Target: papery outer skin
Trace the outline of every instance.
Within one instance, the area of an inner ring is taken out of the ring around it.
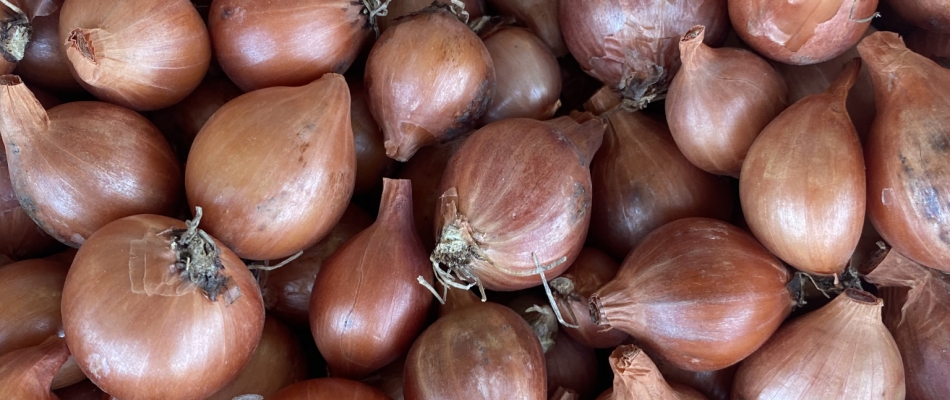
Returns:
[[[739,37],[759,53],[771,59],[788,64],[802,65],[813,64],[829,60],[839,55],[858,42],[864,32],[870,25],[870,17],[874,14],[879,0],[784,0],[780,1],[764,0],[730,0],[728,4],[730,19]],[[857,22],[864,19],[869,19],[864,22]]]
[[[62,290],[69,266],[51,260],[35,259],[21,261],[0,267],[0,304],[5,305],[0,312],[0,355],[19,349],[39,345],[50,336],[56,334],[62,326],[61,307]]]
[[[725,0],[693,0],[678,2],[660,2],[644,0],[610,0],[600,1],[578,0],[561,0],[559,11],[560,27],[568,48],[583,70],[606,85],[623,93],[625,98],[641,103],[644,96],[651,92],[664,93],[680,66],[678,43],[683,34],[696,24],[708,27],[705,43],[716,47],[725,39],[729,24]]]
[[[433,295],[416,280],[421,276],[432,284],[432,269],[422,242],[415,233],[412,212],[412,195],[410,181],[384,179],[379,215],[375,223],[344,243],[325,262],[314,283],[310,305],[310,326],[318,349],[327,362],[333,376],[357,379],[362,378],[392,362],[406,353],[424,326]]]
[[[344,400],[391,400],[384,393],[370,386],[360,382],[344,379],[331,377],[306,380],[287,387],[266,400],[319,400],[323,399]]]
[[[245,94],[224,105],[209,119],[196,138],[189,155],[185,176],[185,184],[189,205],[204,208],[203,229],[226,244],[243,259],[268,260],[289,256],[310,247],[325,236],[341,217],[349,202],[355,183],[356,159],[350,117],[350,97],[344,77],[334,74],[328,74],[306,86],[267,88]]]
[[[53,394],[50,389],[50,384],[54,376],[69,356],[69,351],[64,340],[57,336],[52,336],[37,346],[17,350],[0,356],[0,392],[12,399],[49,400],[58,400],[58,397]]]
[[[412,16],[385,31],[376,42],[368,56],[364,80],[372,113],[384,133],[387,156],[403,163],[411,158],[419,148],[455,138],[467,132],[484,113],[495,89],[495,74],[490,55],[482,42],[468,27],[447,11],[441,10]]]
[[[658,370],[652,360],[642,350],[632,345],[623,345],[617,347],[610,355],[609,362],[614,375],[612,400],[637,400],[644,399],[667,400],[677,400],[677,397]]]
[[[155,110],[173,105],[187,96],[200,83],[208,69],[211,57],[211,45],[206,26],[191,2],[184,0],[139,0],[133,3],[122,0],[71,0],[64,3],[60,13],[59,40],[65,46],[71,72],[83,88],[102,100],[139,111]],[[82,54],[69,39],[77,28],[89,34],[95,55],[95,62]]]
[[[746,222],[757,239],[774,254],[797,269],[811,274],[830,275],[843,273],[860,239],[865,217],[866,201],[865,169],[860,141],[846,109],[847,94],[856,79],[861,66],[858,60],[849,63],[827,92],[807,97],[792,105],[775,118],[759,135],[747,154],[739,180],[740,198]]]
[[[559,23],[559,0],[486,0],[500,15],[513,16],[523,23],[548,46],[555,57],[563,57],[569,53],[561,33]]]
[[[445,227],[454,224],[464,225],[481,253],[478,257],[469,257],[468,265],[487,290],[514,291],[539,285],[542,281],[531,255],[535,255],[543,268],[564,257],[564,262],[544,272],[547,279],[553,279],[569,267],[583,247],[590,219],[591,188],[588,156],[573,138],[590,139],[595,141],[591,154],[599,147],[604,125],[600,120],[589,120],[580,125],[566,116],[547,122],[525,119],[509,119],[486,125],[468,138],[451,158],[444,172],[439,191],[442,195],[435,214],[437,231],[443,234]],[[569,131],[553,125],[566,123],[573,126]]]
[[[542,41],[527,29],[515,27],[505,27],[482,38],[486,48],[491,56],[496,73],[496,89],[485,113],[479,123],[482,125],[508,118],[528,118],[543,120],[551,118],[560,106],[561,80],[561,72],[557,60]]]
[[[144,248],[141,254],[134,252],[134,243],[171,228],[185,229],[185,222],[157,215],[137,215],[112,222],[96,232],[78,252],[67,277],[63,292],[63,322],[67,345],[83,371],[96,385],[117,398],[133,400],[147,398],[178,399],[204,399],[223,387],[236,376],[249,359],[261,336],[264,322],[264,307],[256,281],[238,257],[220,242],[215,240],[224,273],[241,295],[230,304],[222,295],[214,303],[196,286],[183,286],[186,290],[177,295],[159,292],[149,295],[141,291],[134,292],[133,267],[141,263],[146,277],[167,274],[176,258],[169,241]],[[110,294],[112,301],[105,301],[89,292]]]
[[[616,278],[591,295],[592,317],[598,314],[603,326],[625,331],[664,360],[684,369],[696,371],[718,370],[739,362],[763,344],[791,311],[792,299],[786,285],[790,278],[788,270],[749,234],[729,224],[705,218],[686,218],[667,224],[651,233],[625,260]]]
[[[787,87],[783,78],[764,60],[752,52],[741,49],[728,48],[714,49],[702,44],[703,33],[699,32],[697,37],[686,37],[678,44],[684,65],[673,79],[667,96],[665,110],[671,134],[681,152],[692,164],[710,173],[738,177],[748,149],[765,126],[786,107]],[[700,29],[704,31],[703,27],[694,27],[690,32]]]
[[[928,267],[950,272],[950,130],[950,72],[931,61],[906,49],[896,33],[878,32],[863,40],[858,46],[858,50],[870,70],[874,86],[877,112],[865,150],[867,170],[867,202],[868,214],[874,226],[888,244],[905,256]]]
[[[253,0],[214,0],[209,11],[209,28],[217,59],[228,77],[245,92],[273,86],[299,86],[308,84],[326,73],[343,74],[353,62],[371,33],[362,3],[348,0],[321,0],[317,1],[279,0],[264,2]]]
[[[950,33],[950,1],[946,0],[917,0],[913,1],[899,0],[884,0],[900,17],[921,28],[936,32]]]
[[[868,303],[850,298],[847,290],[823,307],[783,325],[759,350],[741,363],[733,387],[732,399],[807,399],[811,400],[830,399],[905,399],[904,375],[897,346],[881,320],[881,301],[867,293],[863,293],[876,301]]]

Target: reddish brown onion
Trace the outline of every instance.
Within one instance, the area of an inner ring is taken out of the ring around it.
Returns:
[[[32,31],[30,42],[26,48],[23,58],[17,66],[16,73],[26,80],[30,82],[57,93],[74,93],[82,90],[81,86],[72,75],[69,68],[69,61],[66,55],[66,49],[59,37],[59,29],[60,11],[57,10],[48,16],[37,16],[31,21]]]
[[[69,266],[53,261],[40,259],[17,262],[0,267],[0,304],[5,304],[0,313],[0,355],[16,350],[39,345],[62,328],[61,304],[62,292],[67,272]]]
[[[368,106],[366,90],[360,78],[358,79],[346,79],[350,89],[351,105],[351,123],[353,131],[356,155],[356,173],[354,193],[359,194],[367,193],[381,186],[383,177],[388,175],[394,168],[396,164],[393,159],[387,157],[382,131],[374,119]]]
[[[11,181],[6,159],[5,151],[0,157],[0,254],[17,259],[26,259],[43,255],[57,249],[59,242],[47,234],[32,220],[27,212],[21,206],[17,198]]]
[[[897,34],[888,32],[878,32],[864,39],[858,46],[858,50],[870,70],[874,86],[877,112],[865,150],[867,169],[867,206],[870,219],[882,237],[900,253],[917,262],[932,268],[950,272],[950,138],[950,111],[950,71],[941,67],[932,61],[907,49]]]
[[[569,52],[562,36],[558,17],[559,0],[487,0],[488,4],[501,15],[515,17],[518,21],[522,22],[547,45],[554,56],[559,57],[566,56]]]
[[[400,23],[407,18],[401,18],[417,12],[418,12],[431,5],[433,0],[397,0],[389,3],[387,7],[387,11],[386,15],[377,17],[377,21],[381,32],[396,24]],[[471,22],[485,15],[485,0],[460,0],[464,6],[464,10],[468,15],[468,21]],[[434,0],[444,4],[453,4],[453,0]]]
[[[449,160],[463,142],[465,138],[460,138],[449,142],[422,148],[416,155],[403,165],[397,175],[398,179],[407,179],[411,181],[413,190],[413,212],[417,231],[428,253],[435,249],[435,218],[434,214],[437,208],[440,194],[438,190],[442,176],[440,171],[444,171]]]
[[[69,354],[66,343],[61,337],[51,336],[39,345],[18,350],[0,356],[0,392],[6,397],[12,399],[49,400],[59,400],[51,391],[50,384],[56,372],[66,360]]]
[[[564,334],[563,328],[558,335],[553,346],[545,353],[548,389],[548,393],[554,393],[559,388],[570,389],[585,399],[595,397],[598,379],[598,365],[596,353],[593,349],[577,342],[568,335]]]
[[[377,389],[363,383],[346,379],[336,378],[319,378],[303,381],[287,387],[267,399],[270,400],[318,400],[322,399],[345,400],[391,400],[384,393]]]
[[[750,51],[732,48],[713,49],[702,43],[705,32],[705,27],[697,26],[688,31],[679,44],[683,65],[672,81],[665,105],[665,110],[671,134],[679,149],[688,160],[701,169],[714,174],[738,177],[748,149],[765,126],[786,107],[787,87],[782,77],[764,60]]]
[[[915,29],[904,37],[907,46],[910,50],[930,58],[945,68],[950,68],[950,33],[944,33],[927,31],[922,29]]]
[[[888,5],[903,19],[915,25],[920,28],[939,32],[950,33],[950,1],[946,0],[885,0]]]
[[[611,348],[617,346],[627,338],[627,334],[619,330],[606,330],[596,324],[588,317],[589,313],[588,306],[589,296],[615,277],[620,266],[604,252],[590,247],[584,247],[572,265],[560,276],[549,282],[558,306],[566,322],[578,328],[563,326],[562,331],[584,345],[593,348]]]
[[[560,106],[561,79],[560,68],[554,56],[541,40],[527,29],[515,27],[503,27],[490,33],[482,38],[494,65],[497,82],[494,94],[480,123],[482,125],[508,118],[529,118],[543,120],[551,118]]]
[[[591,296],[591,317],[603,327],[623,330],[641,342],[663,359],[683,369],[702,371],[721,369],[736,363],[752,353],[767,340],[789,313],[793,302],[786,286],[791,276],[785,267],[750,235],[730,224],[703,218],[686,218],[667,224],[651,233],[626,259],[616,277]]]

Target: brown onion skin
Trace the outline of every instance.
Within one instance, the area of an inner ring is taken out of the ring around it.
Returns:
[[[438,191],[442,176],[441,171],[444,171],[451,157],[464,141],[464,137],[452,141],[431,146],[420,149],[418,153],[401,167],[396,176],[400,179],[407,179],[411,181],[413,189],[414,215],[417,231],[427,251],[431,252],[435,246],[435,213],[440,195]]]
[[[0,155],[0,254],[21,260],[44,255],[56,250],[60,245],[58,241],[47,234],[35,223],[21,206],[16,195],[11,181],[5,152]]]
[[[71,0],[64,3],[60,13],[59,40],[64,44],[71,72],[82,87],[100,99],[139,111],[153,110],[167,107],[180,101],[198,86],[208,69],[211,57],[211,44],[206,26],[189,0],[142,0],[132,3],[119,0]]]
[[[383,177],[389,175],[396,165],[395,161],[387,156],[382,131],[374,119],[368,106],[367,93],[360,77],[359,79],[346,79],[350,89],[351,105],[351,121],[355,145],[357,166],[354,191],[355,194],[366,194],[381,186]]]
[[[614,374],[613,386],[608,398],[612,400],[634,400],[645,399],[668,400],[706,400],[706,397],[699,393],[694,389],[680,385],[668,383],[660,373],[651,358],[641,349],[633,345],[620,345],[610,355],[609,362]]]
[[[231,100],[244,93],[225,77],[208,75],[198,86],[194,91],[181,101],[170,107],[155,111],[150,114],[150,118],[168,139],[180,159],[185,161],[195,138],[203,126],[218,109]]]
[[[542,267],[555,265],[544,271],[547,280],[558,276],[572,263],[582,248],[590,218],[591,187],[588,167],[590,159],[599,146],[603,135],[603,123],[587,114],[575,120],[570,117],[562,117],[545,122],[527,119],[509,119],[490,124],[473,133],[452,157],[445,169],[438,193],[442,193],[436,213],[437,245],[430,259],[445,270],[470,271],[487,290],[512,291],[537,286],[541,281],[533,255]],[[461,243],[466,246],[460,248],[454,246]],[[562,257],[564,262],[554,265]]]
[[[204,208],[203,227],[208,233],[224,242],[243,259],[266,260],[286,257],[310,247],[325,236],[341,217],[349,203],[355,182],[356,161],[349,109],[350,101],[346,83],[342,75],[328,74],[306,86],[267,88],[245,94],[227,103],[213,115],[198,134],[190,152],[185,173],[185,186],[189,204]]]
[[[39,345],[17,350],[0,356],[0,391],[9,399],[59,400],[51,391],[50,384],[56,372],[69,356],[69,350],[61,337],[51,336]]]
[[[51,336],[56,334],[62,328],[62,319],[60,310],[63,285],[65,281],[68,266],[57,262],[41,259],[15,262],[0,268],[0,303],[5,305],[0,313],[0,355],[19,349],[38,345]]]
[[[405,366],[405,357],[401,357],[378,371],[372,375],[362,380],[362,382],[370,385],[382,391],[393,400],[403,400],[403,373]]]
[[[750,149],[743,165],[739,183],[741,203],[746,222],[757,239],[774,254],[797,269],[811,274],[834,275],[844,272],[860,238],[865,217],[866,201],[865,169],[861,144],[846,108],[847,95],[856,80],[861,66],[860,60],[856,59],[849,63],[826,92],[806,97],[786,109],[764,129]]]
[[[881,320],[881,300],[868,293],[849,288],[822,308],[785,324],[757,351],[740,364],[733,388],[733,399],[776,398],[823,399],[905,399],[904,374],[897,346]]]
[[[383,130],[387,155],[398,161],[407,161],[422,147],[449,140],[468,132],[485,111],[495,89],[495,74],[491,57],[481,40],[452,13],[442,8],[410,16],[381,35],[368,56],[364,80],[372,113]]]
[[[34,17],[31,22],[32,32],[29,45],[26,47],[23,59],[18,64],[15,73],[30,82],[57,93],[74,93],[82,90],[81,86],[71,74],[65,48],[59,37],[59,29],[60,9],[49,15]]]
[[[320,242],[303,251],[302,255],[286,265],[271,271],[263,271],[259,274],[265,303],[268,310],[293,325],[303,327],[309,326],[309,311],[311,294],[315,279],[325,261],[345,242],[371,225],[374,221],[366,212],[354,205],[349,205],[340,220]]]
[[[385,179],[378,219],[372,225],[344,243],[324,263],[313,285],[310,307],[310,326],[319,351],[327,361],[332,374],[337,377],[362,378],[390,363],[407,352],[414,339],[424,327],[433,295],[416,280],[420,276],[432,283],[432,270],[421,241],[415,234],[412,213],[411,183],[407,181]]]
[[[559,0],[487,0],[488,4],[501,15],[514,17],[525,24],[530,30],[542,40],[556,57],[563,57],[569,53],[561,33],[559,22]]]
[[[591,348],[579,343],[564,333],[563,328],[558,335],[553,346],[545,354],[548,388],[548,393],[554,394],[559,388],[572,390],[584,399],[593,398],[596,394],[598,375],[598,363],[595,351]]]
[[[580,326],[576,328],[564,326],[561,331],[580,343],[591,348],[603,349],[616,347],[628,338],[627,334],[619,330],[605,330],[596,324],[588,317],[589,313],[588,306],[589,296],[615,277],[619,268],[619,264],[602,251],[591,247],[584,247],[572,265],[560,276],[549,282],[561,311],[563,318],[570,324]]]
[[[321,0],[317,1],[281,0],[266,2],[251,0],[214,0],[209,13],[209,29],[217,60],[230,79],[245,92],[268,87],[305,85],[328,73],[343,74],[354,61],[372,30],[363,11],[363,3],[346,0]]]
[[[506,398],[532,400],[546,400],[546,366],[540,344],[528,324],[512,310],[494,303],[482,303],[455,311],[437,320],[417,338],[408,355],[404,372],[404,395],[406,400],[433,399],[497,399]]]
[[[284,388],[266,400],[322,400],[326,399],[343,400],[387,400],[391,399],[379,390],[363,383],[346,379],[332,377],[306,380]]]
[[[63,291],[63,324],[69,349],[85,373],[96,385],[117,398],[204,399],[223,387],[235,377],[250,358],[261,336],[264,323],[264,307],[256,281],[238,257],[220,242],[215,240],[223,270],[218,271],[230,280],[229,294],[239,291],[240,295],[229,304],[225,295],[218,295],[213,303],[197,285],[183,282],[177,275],[161,281],[161,273],[173,267],[177,257],[165,232],[170,228],[184,229],[185,222],[157,215],[139,215],[120,219],[105,226],[94,234],[79,251],[69,271]],[[109,293],[108,302],[88,293]],[[158,281],[147,279],[158,275]]]
[[[867,169],[867,205],[869,218],[881,236],[900,253],[915,261],[931,268],[950,271],[950,142],[950,133],[946,129],[950,122],[950,83],[950,71],[941,67],[932,61],[908,50],[896,33],[878,32],[864,39],[858,46],[858,51],[869,68],[874,86],[877,112],[865,150]]]
[[[551,118],[560,106],[561,79],[560,68],[555,57],[543,42],[528,29],[516,27],[503,27],[481,38],[492,59],[496,77],[496,88],[486,111],[479,124],[482,125],[508,118],[528,118],[543,120]]]
[[[902,19],[921,28],[936,32],[950,33],[950,1],[946,0],[922,0],[906,1],[884,0]]]
[[[680,66],[678,43],[683,34],[695,25],[706,25],[705,43],[715,47],[722,43],[729,28],[726,0],[695,0],[688,2],[658,2],[642,0],[615,0],[607,1],[561,0],[559,11],[560,26],[565,42],[571,53],[585,71],[611,88],[619,91],[632,105],[642,108],[648,103],[665,93],[670,83]]]
[[[753,352],[767,340],[791,311],[792,301],[787,285],[790,278],[788,270],[750,235],[729,224],[705,218],[686,218],[665,225],[649,234],[626,259],[616,277],[591,296],[591,317],[602,326],[625,331],[664,360],[680,368],[696,371],[718,370],[735,364]]]
[[[420,11],[430,6],[434,2],[429,0],[403,0],[401,1],[391,1],[387,7],[387,15],[377,17],[380,32],[382,32],[406,19],[402,18],[403,17]],[[469,22],[470,22],[485,15],[485,0],[460,0],[465,5],[464,9],[469,15]],[[444,4],[452,4],[452,0],[434,0]]]
[[[870,26],[870,19],[878,5],[878,0],[839,0],[835,1],[813,0],[794,2],[771,2],[767,0],[729,0],[728,5],[730,18],[734,27],[740,38],[763,56],[787,64],[804,65],[817,63],[829,60],[839,55],[858,42],[864,32]]]
[[[904,37],[907,47],[914,52],[930,58],[945,68],[950,68],[950,33],[933,32],[920,29],[915,29]]]
[[[94,232],[106,224],[121,217],[143,213],[170,214],[179,200],[182,187],[180,167],[171,148],[158,130],[147,119],[128,109],[102,102],[77,102],[64,104],[45,111],[17,76],[0,76],[0,133],[4,138],[11,180],[20,203],[35,222],[51,236],[72,247],[78,247]]]
[[[594,190],[590,231],[590,243],[618,260],[623,259],[648,233],[668,222],[687,217],[706,217],[725,220],[732,214],[734,193],[727,182],[692,165],[678,149],[666,124],[643,113],[614,110],[605,115],[608,126],[602,147],[593,160],[591,171]]]
[[[692,164],[709,173],[737,177],[749,148],[765,126],[786,107],[787,87],[784,80],[773,67],[760,57],[747,50],[732,48],[713,49],[702,43],[706,29],[699,25],[688,31],[679,44],[683,65],[672,81],[665,104],[665,111],[671,134],[681,152]]]

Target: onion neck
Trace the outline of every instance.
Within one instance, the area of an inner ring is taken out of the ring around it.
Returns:
[[[545,122],[550,127],[569,141],[575,148],[581,165],[588,167],[594,156],[602,144],[604,139],[605,126],[604,122],[590,113],[586,112],[582,113],[575,113],[570,116],[556,118]]]
[[[416,235],[415,230],[415,222],[412,213],[412,190],[410,181],[403,179],[394,179],[384,178],[380,205],[377,220],[405,231],[407,235]]]
[[[641,349],[633,345],[621,345],[614,350],[609,359],[611,367],[614,373],[614,394],[613,399],[619,400],[646,399],[663,399],[676,400],[676,395],[660,373],[655,364]]]
[[[682,62],[681,69],[691,71],[700,69],[707,64],[707,59],[712,51],[703,43],[705,31],[705,27],[701,25],[693,27],[684,35],[679,44],[679,48]]]
[[[9,161],[14,161],[19,153],[20,147],[27,146],[34,136],[48,131],[50,127],[50,121],[46,111],[30,90],[26,87],[18,76],[12,75],[0,76],[0,132],[8,154]]]
[[[211,237],[198,227],[202,214],[202,207],[196,207],[196,214],[194,219],[186,222],[186,229],[172,229],[170,234],[172,238],[171,248],[176,254],[176,265],[183,277],[199,287],[206,296],[213,302],[217,301],[218,296],[224,294],[228,305],[237,298],[229,289],[233,282],[221,273],[224,267],[221,262],[219,250]]]
[[[78,28],[72,31],[66,42],[66,54],[67,58],[72,65],[78,77],[83,81],[89,83],[95,82],[99,78],[100,70],[99,66],[102,60],[103,42],[108,41],[111,36],[109,33],[101,29],[86,29]]]
[[[871,294],[857,289],[847,289],[833,300],[826,307],[830,308],[829,313],[832,316],[837,314],[837,316],[830,319],[842,321],[844,324],[847,319],[865,320],[882,323],[882,309],[883,301]]]
[[[849,92],[856,82],[862,65],[860,58],[854,58],[845,65],[841,73],[839,73],[835,80],[830,86],[826,92],[831,95],[840,102],[842,108],[845,107]]]

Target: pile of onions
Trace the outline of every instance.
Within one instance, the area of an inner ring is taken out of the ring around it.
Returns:
[[[25,259],[42,255],[56,249],[58,242],[47,234],[35,223],[21,206],[18,200],[11,181],[5,153],[0,153],[0,254],[17,259]]]
[[[560,69],[556,59],[544,43],[528,29],[513,27],[502,27],[482,35],[482,40],[490,55],[494,66],[497,82],[495,92],[481,121],[482,125],[508,118],[528,118],[543,120],[551,118],[560,106],[561,80]]]
[[[66,265],[53,261],[40,259],[17,262],[0,267],[0,303],[5,305],[0,312],[0,355],[19,349],[38,345],[61,329],[62,324],[61,309],[62,292],[68,268]]]
[[[191,149],[185,173],[185,186],[189,204],[204,208],[203,222],[207,231],[224,242],[243,259],[270,260],[289,256],[310,247],[325,236],[341,217],[352,195],[355,180],[356,162],[349,108],[349,91],[342,75],[328,74],[306,86],[266,88],[245,94],[227,103],[216,112],[200,131]]]
[[[484,296],[484,290],[512,291],[536,286],[545,280],[545,276],[556,277],[574,262],[584,243],[590,219],[591,181],[588,164],[602,142],[604,124],[589,114],[585,113],[572,117],[562,117],[545,122],[527,119],[508,119],[485,126],[470,136],[452,157],[445,169],[439,191],[441,195],[437,210],[437,245],[431,256],[438,280],[454,287],[470,288],[477,285]]]
[[[140,111],[164,108],[179,102],[198,86],[209,67],[211,56],[211,45],[206,26],[192,3],[187,0],[140,0],[133,2],[121,0],[69,0],[62,5],[59,24],[59,43],[65,43],[70,71],[83,88],[102,100]]]
[[[620,329],[629,334],[664,360],[684,369],[702,371],[721,369],[741,361],[764,343],[790,312],[793,301],[786,286],[790,277],[788,270],[749,234],[726,223],[703,218],[686,218],[667,224],[648,235],[626,259],[616,277],[590,297],[591,318],[604,328]]]
[[[878,0],[805,0],[792,2],[784,1],[779,2],[764,0],[728,0],[729,17],[739,37],[759,53],[771,59],[788,64],[804,65],[817,63],[829,60],[839,55],[857,43],[875,15]]]
[[[31,20],[32,32],[30,42],[26,48],[22,59],[19,63],[15,72],[25,80],[49,90],[60,93],[76,92],[83,90],[79,84],[70,72],[66,49],[59,37],[60,10],[58,9],[48,15],[37,15]],[[46,3],[55,4],[53,0]]]
[[[750,51],[734,48],[713,49],[703,43],[706,28],[699,26],[691,28],[678,43],[683,65],[671,83],[665,105],[666,116],[673,139],[684,156],[694,165],[710,173],[738,177],[745,156],[755,139],[766,125],[786,107],[787,86],[781,76],[764,60]]]
[[[482,41],[446,7],[433,4],[434,7],[408,17],[397,25],[385,31],[373,47],[368,57],[364,76],[371,112],[384,132],[386,152],[389,157],[399,161],[407,161],[422,147],[451,139],[467,132],[484,113],[495,90],[495,73],[491,58]]]
[[[299,86],[312,82],[326,73],[343,74],[354,61],[372,31],[366,8],[377,1],[323,0],[314,1],[282,0],[263,2],[252,0],[214,0],[211,5],[208,24],[217,60],[230,79],[245,92],[275,86]]]
[[[271,400],[329,399],[340,400],[391,400],[383,392],[366,384],[356,381],[338,378],[319,378],[302,381],[287,387],[266,399]]]
[[[181,199],[181,171],[172,149],[154,125],[137,113],[115,105],[98,102],[82,102],[66,103],[46,111],[17,76],[0,76],[0,133],[6,146],[7,160],[14,189],[23,208],[42,229],[61,242],[78,248],[87,238],[104,225],[121,217],[143,213],[170,214]]]
[[[588,308],[589,296],[615,277],[619,268],[618,264],[605,253],[594,248],[584,246],[572,265],[559,277],[552,279],[549,283],[559,308],[566,322],[577,327],[564,326],[561,331],[586,346],[593,348],[611,348],[617,346],[627,338],[627,334],[619,330],[605,330],[596,324],[588,317],[589,313]]]
[[[693,389],[683,385],[674,383],[668,383],[660,373],[655,364],[646,353],[634,345],[621,345],[614,349],[609,358],[609,363],[614,374],[613,385],[608,396],[601,395],[598,399],[621,400],[658,399],[665,400],[706,400],[705,396]]]
[[[562,36],[559,23],[559,0],[487,0],[488,4],[501,15],[515,17],[519,22],[523,22],[527,27],[545,43],[554,56],[559,57],[565,56],[569,52]]]
[[[757,351],[741,363],[736,374],[732,398],[750,399],[755,398],[785,398],[808,399],[814,398],[845,399],[905,399],[904,372],[897,346],[881,319],[881,300],[866,292],[854,289],[847,289],[830,303],[783,326]]]
[[[0,390],[7,398],[16,399],[59,400],[56,396],[52,394],[50,386],[54,376],[69,355],[69,351],[64,340],[57,336],[51,336],[39,345],[18,350],[0,356]]]
[[[200,210],[195,220],[186,222],[155,215],[140,215],[119,219],[98,230],[79,250],[67,276],[62,296],[64,330],[69,348],[82,369],[95,384],[117,398],[206,398],[233,380],[250,358],[261,337],[264,321],[264,309],[261,295],[253,276],[234,253],[198,228]]]
[[[885,0],[892,10],[898,14],[902,19],[917,26],[917,27],[937,32],[950,33],[950,1],[944,0]]]
[[[567,46],[584,71],[620,93],[631,107],[642,108],[652,101],[661,99],[680,66],[678,43],[683,34],[693,26],[704,25],[706,29],[705,43],[716,47],[725,39],[729,23],[725,0],[696,0],[676,2],[659,2],[639,0],[611,1],[561,0],[559,11],[560,27]]]
[[[947,128],[950,124],[950,70],[941,67],[932,61],[907,49],[897,34],[888,32],[878,32],[867,37],[858,46],[858,50],[871,72],[877,106],[877,113],[865,149],[867,172],[867,212],[876,229],[887,242],[903,255],[930,268],[950,271],[950,138]]]

